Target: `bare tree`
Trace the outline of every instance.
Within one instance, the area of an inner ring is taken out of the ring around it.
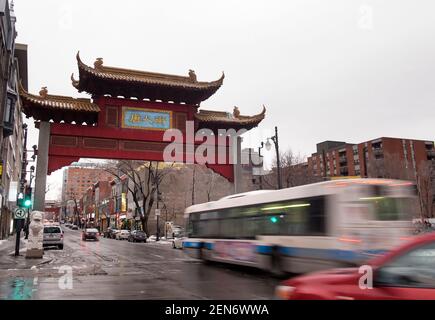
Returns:
[[[320,179],[315,177],[309,172],[307,164],[304,157],[299,154],[295,155],[290,149],[280,154],[281,176],[283,183],[283,187],[292,187],[311,183],[320,181]],[[277,188],[277,178],[276,157],[272,162],[276,165],[272,169],[271,173],[262,177],[265,184],[272,188]]]
[[[419,169],[416,176],[416,183],[419,195],[419,200],[421,216],[422,220],[433,218],[434,214],[434,192],[435,168],[434,170],[435,162],[433,161],[425,161],[420,164]]]
[[[68,201],[73,201],[74,204],[73,209],[73,223],[77,225],[78,225],[79,228],[81,228],[80,212],[78,202],[77,196],[76,196],[75,192],[68,192],[67,194],[69,199],[67,201],[68,204]]]
[[[129,182],[127,185],[128,190],[131,194],[136,207],[141,209],[139,215],[144,233],[150,234],[148,233],[148,222],[151,211],[154,204],[156,192],[167,172],[167,170],[161,169],[159,167],[159,162],[141,162],[129,160],[122,160],[109,162],[105,170],[114,176],[119,180],[124,176],[128,178]]]
[[[212,198],[212,192],[214,188],[216,178],[216,174],[214,171],[210,170],[209,171],[208,178],[208,182],[206,188],[207,203],[208,202],[210,202]]]
[[[381,157],[377,158],[372,154],[369,158],[368,165],[368,177],[377,178],[395,179],[408,180],[413,180],[414,178],[411,167],[406,168],[402,161],[396,161],[399,159],[399,155],[394,153],[384,153]]]

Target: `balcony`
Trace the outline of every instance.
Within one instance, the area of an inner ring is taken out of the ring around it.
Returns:
[[[373,152],[375,159],[379,159],[384,157],[383,150],[380,148],[375,148],[377,149],[373,149]]]
[[[345,156],[340,156],[339,159],[339,163],[342,164],[347,163],[347,157]]]
[[[348,168],[346,167],[341,167],[340,170],[340,175],[343,176],[347,176],[349,175]]]

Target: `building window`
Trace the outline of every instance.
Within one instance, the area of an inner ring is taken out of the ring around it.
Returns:
[[[14,113],[14,109],[15,105],[14,100],[10,97],[8,97],[7,100],[5,112],[4,117],[4,122],[8,123],[12,123]]]

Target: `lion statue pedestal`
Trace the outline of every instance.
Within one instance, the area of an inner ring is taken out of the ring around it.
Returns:
[[[43,226],[44,213],[39,211],[33,211],[30,218],[29,233],[28,241],[27,245],[26,258],[42,258],[44,253],[43,246],[43,234],[44,224]]]

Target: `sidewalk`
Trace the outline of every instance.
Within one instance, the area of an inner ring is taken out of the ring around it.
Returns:
[[[25,240],[23,236],[20,240],[20,247],[19,256],[15,256],[15,243],[16,239],[15,236],[11,236],[7,239],[1,241],[0,246],[0,270],[19,269],[30,269],[32,266],[41,264],[46,262],[47,258],[37,259],[26,259],[25,255],[26,251],[27,240]]]

